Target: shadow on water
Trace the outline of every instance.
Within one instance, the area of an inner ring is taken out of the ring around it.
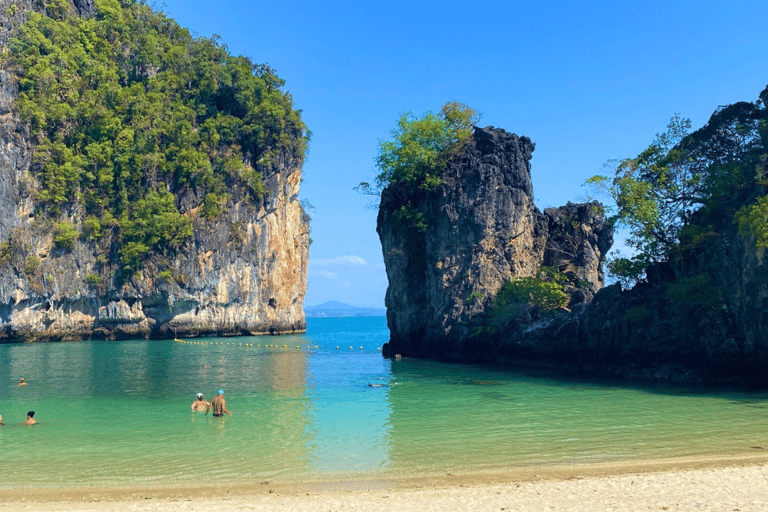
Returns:
[[[166,340],[0,346],[0,393],[4,398],[0,412],[8,423],[22,422],[26,410],[37,410],[41,428],[0,428],[0,463],[23,459],[29,462],[7,477],[8,485],[61,485],[209,481],[216,482],[371,475],[497,469],[533,465],[671,457],[734,452],[766,444],[768,398],[763,394],[632,384],[509,367],[452,364],[408,358],[397,361],[383,358],[377,349],[389,338],[384,318],[328,319],[311,319],[307,334],[275,337],[201,338],[178,343]],[[222,387],[233,417],[214,418],[189,411],[196,392],[203,392],[208,400]],[[218,457],[199,457],[198,446],[214,447],[227,464],[221,465]],[[31,383],[25,389],[15,386],[22,375]]]

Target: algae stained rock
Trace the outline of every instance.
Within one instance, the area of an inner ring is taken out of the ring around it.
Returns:
[[[599,203],[571,204],[542,212],[534,205],[530,161],[535,146],[530,139],[491,127],[475,129],[473,136],[440,175],[441,185],[433,192],[423,194],[413,206],[428,220],[424,233],[413,233],[396,221],[396,212],[402,205],[403,194],[398,183],[391,184],[382,191],[377,225],[389,282],[386,298],[390,342],[385,346],[384,353],[456,359],[474,359],[478,355],[470,335],[491,307],[493,298],[505,282],[517,277],[534,276],[541,266],[554,266],[569,277],[566,287],[572,304],[588,302],[603,285],[602,262],[612,243],[612,231],[602,214]]]

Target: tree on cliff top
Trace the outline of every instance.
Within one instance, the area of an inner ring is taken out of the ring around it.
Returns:
[[[438,113],[428,112],[418,118],[409,112],[401,115],[397,127],[391,131],[392,140],[380,141],[375,165],[380,172],[376,175],[374,186],[364,181],[355,188],[365,194],[380,195],[381,190],[392,183],[400,183],[404,188],[407,195],[434,189],[440,182],[438,175],[445,167],[449,158],[457,152],[461,146],[471,135],[471,128],[481,118],[477,112],[465,104],[455,101],[446,103]]]
[[[355,189],[364,194],[380,196],[384,188],[395,184],[393,198],[393,229],[402,236],[409,257],[408,272],[417,275],[423,271],[425,263],[425,234],[429,221],[419,207],[419,198],[437,188],[441,182],[439,175],[445,168],[450,158],[457,153],[463,144],[472,135],[472,127],[479,119],[479,114],[465,104],[458,102],[447,102],[438,113],[428,112],[419,118],[408,112],[399,117],[397,128],[392,130],[392,140],[380,141],[376,165],[379,171],[375,178],[375,185],[363,181]]]
[[[150,8],[144,0],[95,0],[96,16],[86,19],[71,14],[67,0],[46,0],[46,15],[31,12],[2,57],[6,66],[19,76],[18,112],[29,126],[36,146],[31,169],[40,186],[35,198],[40,211],[55,219],[65,212],[83,212],[91,221],[84,235],[93,241],[105,236],[103,247],[115,243],[125,270],[136,270],[147,253],[161,248],[177,246],[191,234],[188,217],[180,210],[176,196],[189,189],[187,196],[201,198],[200,204],[187,205],[188,210],[200,206],[203,217],[214,218],[236,184],[258,201],[263,196],[262,175],[285,156],[302,159],[309,135],[289,94],[282,90],[283,82],[268,65],[257,65],[244,56],[232,56],[217,38],[196,38],[165,15]],[[141,212],[151,212],[156,218],[141,218]],[[154,208],[141,208],[153,199]]]
[[[758,243],[768,244],[763,228],[768,218],[768,201],[761,199],[766,194],[766,151],[768,140],[768,112],[765,105],[768,95],[767,87],[756,102],[741,102],[718,108],[704,127],[689,134],[690,121],[675,114],[664,133],[657,135],[652,144],[635,158],[609,162],[613,176],[595,175],[587,181],[613,198],[615,206],[612,222],[629,227],[630,236],[626,244],[637,251],[633,258],[618,258],[608,262],[609,272],[623,281],[630,283],[641,279],[648,265],[671,259],[698,237],[689,236],[692,224],[709,225],[737,222],[742,232],[754,234]]]

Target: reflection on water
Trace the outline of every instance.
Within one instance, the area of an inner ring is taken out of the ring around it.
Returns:
[[[556,380],[549,376],[409,359],[394,361],[383,359],[377,350],[388,336],[383,318],[363,319],[310,319],[308,335],[263,338],[199,339],[183,343],[168,341],[91,342],[0,346],[0,411],[7,426],[0,427],[0,461],[5,469],[0,486],[60,486],[246,482],[513,468],[520,466],[745,452],[752,446],[768,446],[768,400],[765,395],[628,387],[582,381]],[[189,411],[197,391],[211,398],[222,387],[233,417],[216,418]],[[39,424],[31,428],[20,425],[29,409],[36,410]],[[22,375],[31,383],[25,388],[15,386]]]

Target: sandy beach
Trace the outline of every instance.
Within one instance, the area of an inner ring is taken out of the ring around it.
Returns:
[[[761,454],[753,457],[658,461],[617,465],[592,465],[521,470],[500,474],[445,475],[383,481],[325,482],[284,484],[263,482],[257,484],[220,487],[133,489],[5,489],[0,496],[0,511],[19,511],[23,510],[89,512],[125,511],[416,511],[564,511],[768,511],[768,457]]]

